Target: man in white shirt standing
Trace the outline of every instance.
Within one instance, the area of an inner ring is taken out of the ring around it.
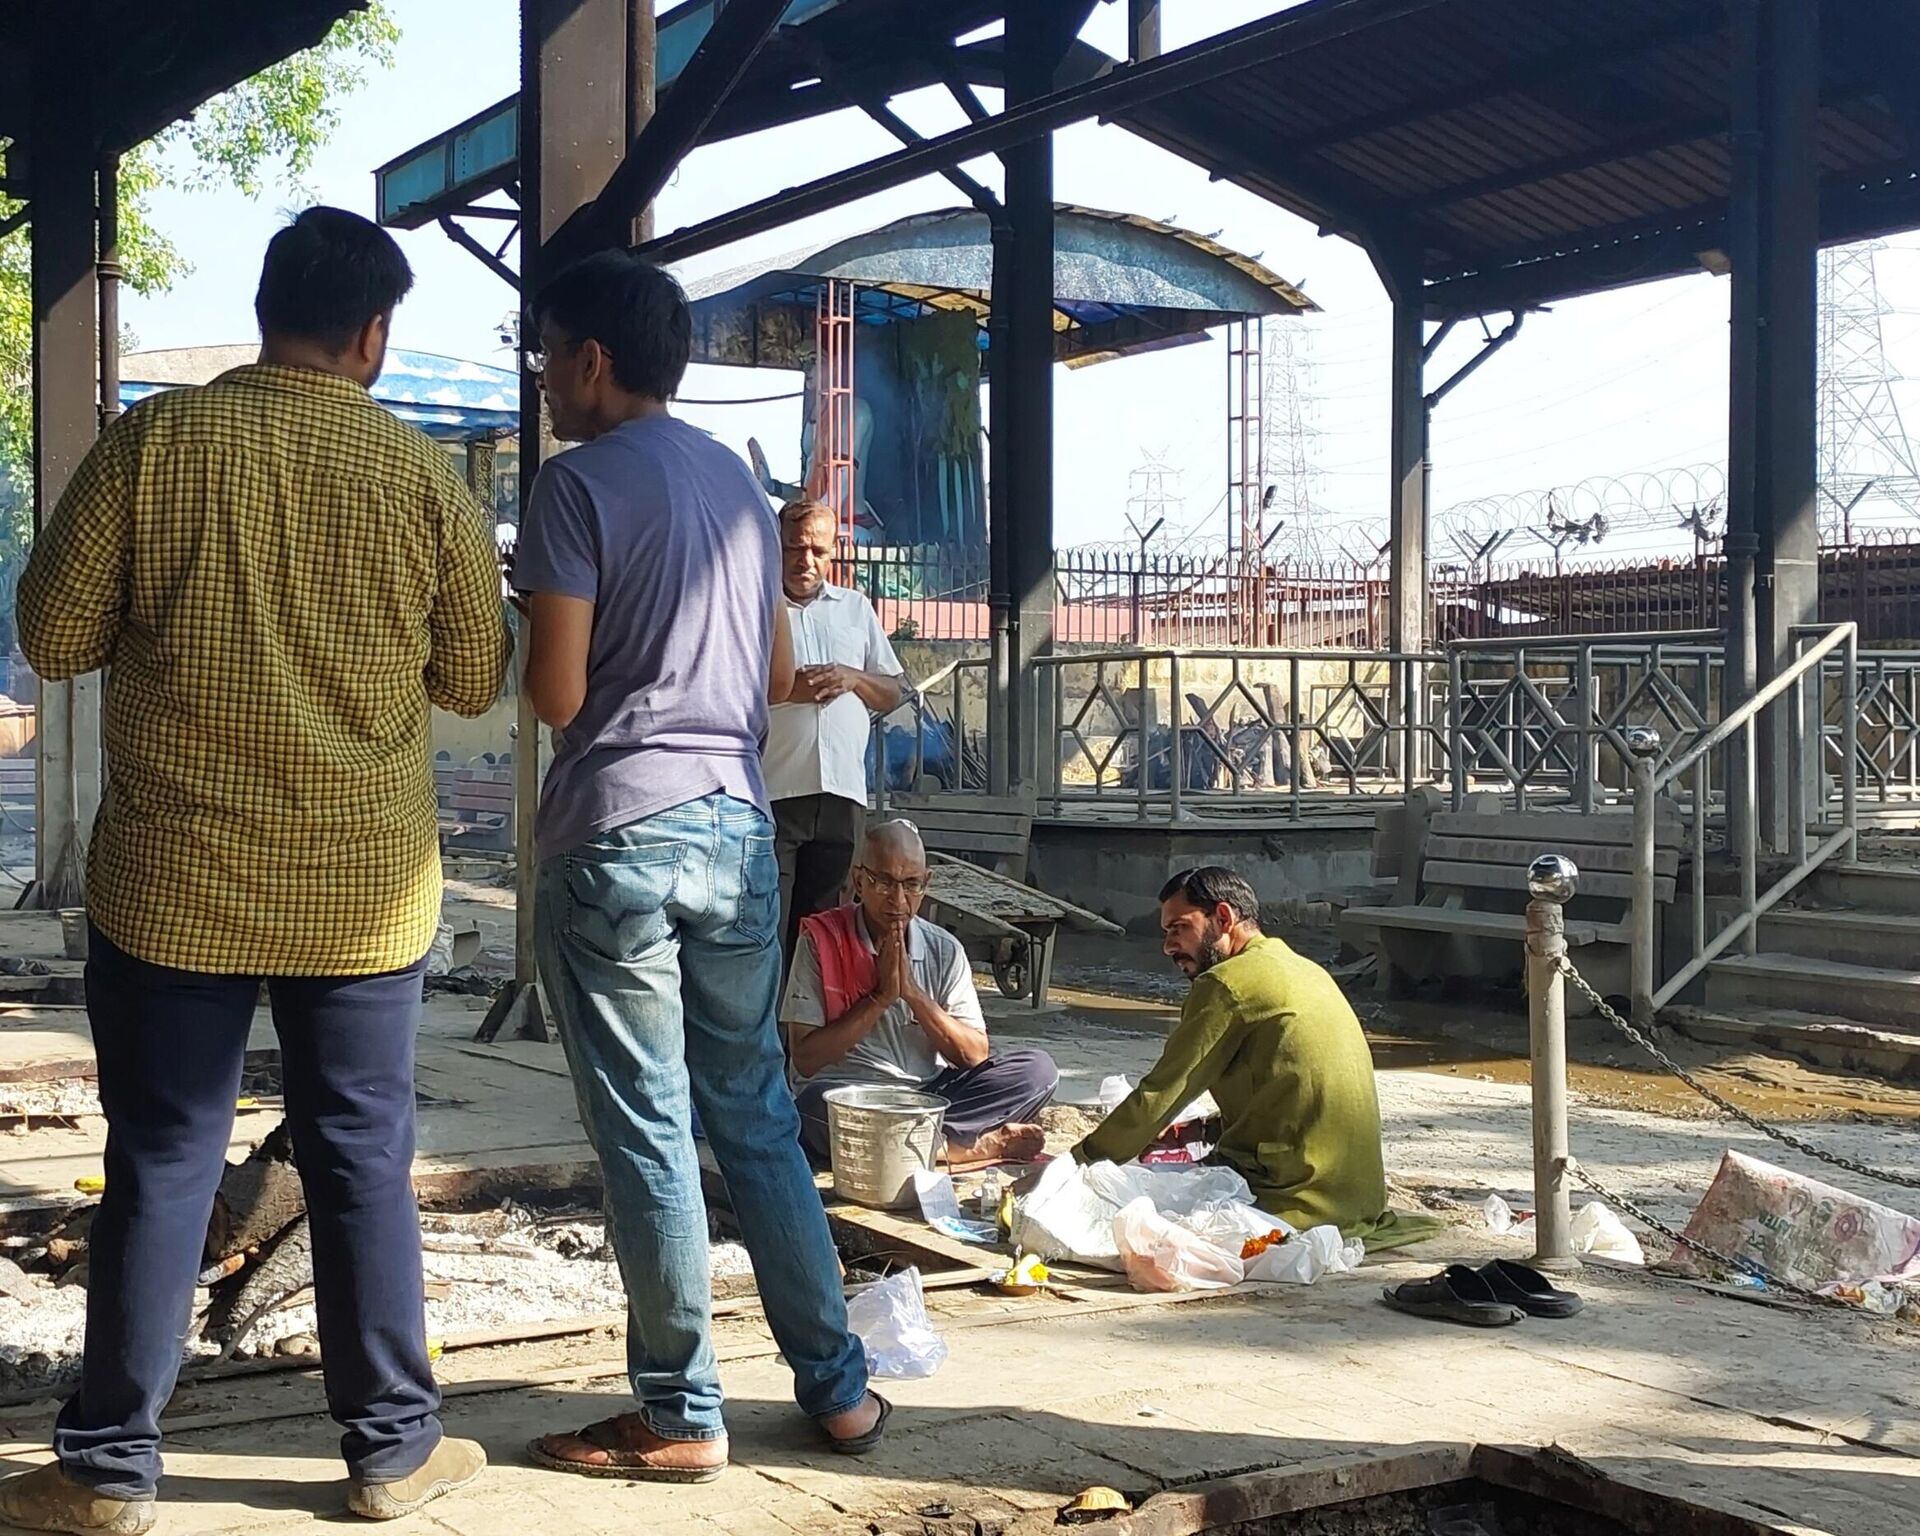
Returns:
[[[826,580],[835,553],[836,519],[831,507],[802,498],[782,508],[783,583],[797,669],[789,701],[772,708],[762,768],[774,811],[781,894],[781,944],[790,960],[799,918],[838,906],[864,826],[869,712],[886,713],[900,705],[907,691],[903,671],[868,599]]]

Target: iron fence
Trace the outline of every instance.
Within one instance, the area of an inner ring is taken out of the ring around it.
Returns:
[[[1388,581],[1383,563],[1254,559],[1218,551],[1146,552],[1096,547],[1061,549],[1055,560],[1054,641],[1069,645],[1374,650],[1388,644]],[[1436,566],[1431,576],[1429,632],[1441,645],[1455,640],[1724,628],[1727,617],[1726,568],[1722,556],[1702,548],[1692,556],[1616,562],[1526,562],[1476,567]],[[991,636],[987,550],[867,548],[848,557],[841,578],[870,597],[889,633],[901,639],[984,642]],[[1864,645],[1895,646],[1920,638],[1920,530],[1876,529],[1858,532],[1852,544],[1822,551],[1820,621],[1854,623]]]

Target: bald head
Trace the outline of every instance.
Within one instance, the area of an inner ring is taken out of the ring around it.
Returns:
[[[867,829],[857,866],[859,899],[872,929],[899,925],[916,915],[925,894],[928,869],[926,850],[917,828],[907,820],[890,820]]]
[[[922,871],[926,868],[926,854],[923,840],[916,826],[909,820],[895,819],[872,826],[867,830],[862,848],[862,861],[904,859]]]

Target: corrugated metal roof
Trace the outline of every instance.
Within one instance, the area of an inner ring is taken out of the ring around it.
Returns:
[[[1332,230],[1376,243],[1393,239],[1416,250],[1434,314],[1508,307],[1688,270],[1699,252],[1719,244],[1729,191],[1732,43],[1725,0],[1436,0],[1406,15],[1388,15],[1383,0],[1308,0],[1246,30],[1263,32],[1336,9],[1353,25],[1336,38],[1115,114],[1116,122]],[[1819,158],[1823,179],[1823,239],[1848,240],[1920,223],[1920,7],[1911,0],[1837,0],[1822,7]]]
[[[378,403],[434,438],[461,441],[492,437],[517,430],[519,407],[519,374],[491,365],[404,349],[390,349],[382,375],[369,392]],[[204,384],[232,369],[255,361],[260,350],[257,343],[156,350],[123,357],[121,399],[124,406],[171,388]]]
[[[1302,291],[1257,261],[1197,233],[1137,215],[1058,204],[1055,219],[1055,327],[1062,361],[1083,364],[1197,338],[1207,329],[1244,316],[1294,314],[1318,308]],[[809,308],[821,280],[845,279],[861,289],[858,318],[879,324],[934,310],[965,311],[985,322],[991,283],[991,233],[986,215],[972,208],[959,208],[911,216],[863,234],[737,267],[688,284],[699,335],[726,337],[726,345],[696,350],[696,361],[746,362],[733,345],[739,311],[769,302]]]

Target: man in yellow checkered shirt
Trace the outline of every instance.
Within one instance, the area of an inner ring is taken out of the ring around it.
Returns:
[[[434,445],[372,401],[394,310],[413,278],[392,237],[354,214],[314,207],[271,241],[255,305],[264,340],[259,363],[139,404],[107,430],[75,474],[34,550],[17,596],[22,649],[40,675],[60,680],[105,667],[107,787],[89,852],[87,1000],[109,1133],[105,1194],[93,1228],[84,1377],[58,1420],[53,1466],[0,1483],[0,1522],[37,1530],[143,1532],[153,1524],[161,1411],[174,1387],[210,1210],[224,1163],[258,986],[267,983],[282,1051],[285,1101],[309,1208],[318,1316],[329,1402],[342,1429],[352,1512],[387,1519],[476,1479],[485,1463],[478,1445],[443,1438],[425,1336],[418,1219],[411,1185],[414,1039],[441,884],[429,742],[432,705],[478,716],[499,697],[508,652],[492,528]]]

